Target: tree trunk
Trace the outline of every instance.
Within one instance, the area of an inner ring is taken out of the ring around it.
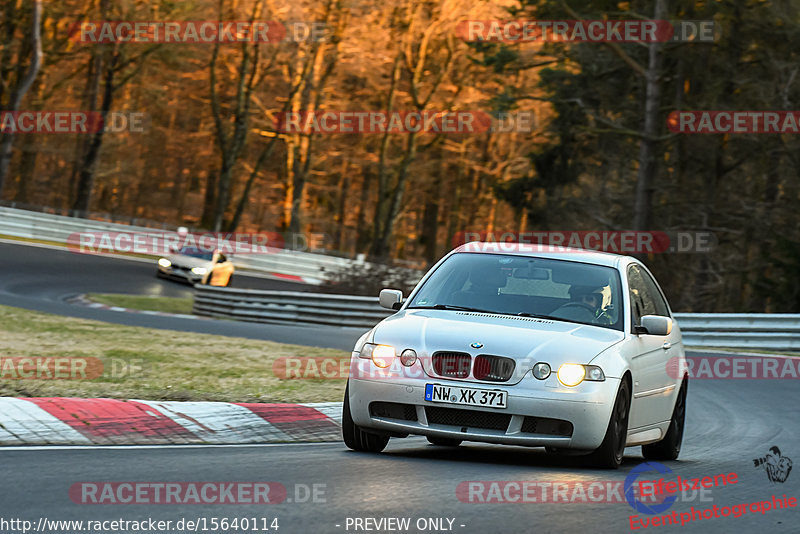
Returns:
[[[11,95],[6,111],[13,112],[18,111],[23,98],[33,84],[41,67],[43,55],[42,49],[41,28],[42,13],[43,11],[42,0],[35,0],[32,12],[32,42],[31,63],[26,75],[18,81],[17,85]],[[0,196],[2,196],[3,187],[8,174],[12,153],[14,138],[14,133],[8,133],[3,135],[0,141]]]
[[[635,197],[633,229],[640,231],[648,230],[650,225],[653,188],[653,184],[656,172],[656,152],[658,143],[657,138],[660,126],[659,117],[659,111],[662,89],[661,71],[662,67],[662,43],[654,42],[649,44],[649,58],[646,73],[645,102],[645,115],[639,149],[639,164]],[[654,20],[663,20],[667,8],[666,4],[667,0],[656,0]]]

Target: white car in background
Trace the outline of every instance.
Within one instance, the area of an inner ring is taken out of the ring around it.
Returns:
[[[212,252],[193,247],[184,247],[174,254],[158,259],[158,265],[157,276],[185,281],[194,284],[206,284],[216,286],[230,286],[235,268],[232,262],[223,254],[219,250]]]
[[[380,453],[392,437],[424,434],[433,445],[456,446],[463,441],[546,447],[548,451],[587,455],[595,466],[618,468],[626,446],[641,445],[646,459],[667,460],[678,458],[683,435],[688,378],[683,371],[668,372],[667,361],[685,356],[680,333],[661,289],[647,268],[632,257],[570,249],[501,243],[469,243],[449,253],[426,274],[404,303],[400,290],[382,290],[380,300],[382,306],[398,310],[359,339],[353,352],[343,407],[343,440],[350,449]]]

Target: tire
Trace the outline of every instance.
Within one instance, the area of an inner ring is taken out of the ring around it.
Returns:
[[[389,436],[383,436],[370,433],[363,430],[357,425],[353,421],[350,410],[349,401],[349,386],[347,386],[343,403],[342,422],[342,430],[343,440],[346,446],[354,451],[365,452],[372,452],[377,453],[382,451],[387,445],[389,440]]]
[[[642,446],[642,453],[645,459],[652,460],[673,460],[677,459],[680,453],[685,424],[686,402],[688,387],[688,377],[684,377],[676,401],[669,428],[664,438],[660,441]]]
[[[589,462],[598,468],[616,469],[620,466],[624,455],[625,444],[627,436],[628,418],[630,410],[630,386],[627,379],[623,379],[618,390],[614,406],[609,421],[608,427],[602,443],[598,449],[591,453],[588,457]]]
[[[446,447],[455,447],[459,446],[462,442],[462,440],[455,439],[449,438],[443,438],[427,436],[427,439],[432,445]]]

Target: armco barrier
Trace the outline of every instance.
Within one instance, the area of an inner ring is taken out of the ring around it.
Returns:
[[[369,328],[394,312],[379,307],[378,297],[370,297],[274,291],[241,290],[197,285],[195,289],[194,314],[223,317],[256,322],[273,322],[323,324]],[[681,328],[684,342],[686,346],[741,348],[776,350],[800,350],[800,314],[688,314],[674,314]]]
[[[378,305],[378,297],[367,297],[343,295],[238,289],[196,285],[194,298],[193,313],[199,315],[222,317],[254,322],[305,323],[359,327],[370,327],[392,313]]]
[[[10,236],[48,241],[65,245],[69,236],[75,233],[86,232],[130,232],[149,233],[170,231],[156,228],[150,228],[64,216],[5,207],[0,207],[0,235]],[[265,254],[238,255],[233,258],[234,264],[238,267],[256,271],[301,277],[303,281],[314,284],[322,283],[333,272],[352,265],[354,260],[318,254],[285,250],[280,252]]]
[[[800,314],[716,314],[686,313],[675,315],[682,331],[684,343],[689,346],[722,347],[800,351]]]

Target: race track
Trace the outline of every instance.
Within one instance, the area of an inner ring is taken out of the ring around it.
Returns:
[[[629,517],[636,512],[625,502],[478,503],[461,501],[455,491],[461,482],[478,481],[576,482],[621,481],[642,461],[639,447],[628,449],[622,468],[615,472],[586,468],[578,458],[554,457],[541,450],[467,443],[456,449],[433,447],[421,438],[393,439],[384,453],[378,455],[349,452],[341,443],[211,447],[3,448],[3,481],[0,502],[0,519],[49,520],[190,520],[218,518],[278,518],[281,533],[330,533],[364,531],[347,528],[347,518],[410,518],[412,528],[401,532],[419,532],[414,524],[418,518],[452,518],[452,531],[470,533],[630,532]],[[770,447],[778,445],[785,457],[800,460],[800,416],[797,380],[696,380],[690,382],[686,433],[680,460],[664,464],[674,472],[665,477],[673,481],[676,474],[689,479],[737,472],[738,483],[678,500],[667,513],[771,500],[771,496],[800,496],[800,473],[794,471],[784,483],[770,482],[764,470],[755,467],[753,460],[765,455]],[[360,331],[331,328],[277,326],[215,321],[152,317],[71,306],[63,301],[71,295],[89,292],[120,292],[172,296],[189,295],[190,288],[155,278],[150,264],[21,246],[1,244],[2,270],[0,278],[0,303],[35,310],[126,324],[338,347],[348,350]],[[273,505],[211,504],[77,504],[70,499],[69,489],[74,483],[93,482],[279,482],[288,489],[287,501]],[[797,508],[694,521],[682,526],[651,526],[647,532],[798,532]],[[316,502],[290,502],[316,484],[320,492]],[[286,288],[279,283],[258,278],[259,287]],[[21,532],[5,527],[0,532]],[[657,478],[654,472],[642,478]],[[370,532],[392,532],[388,528]]]
[[[620,471],[603,471],[583,467],[578,459],[553,457],[537,449],[468,444],[455,449],[433,447],[421,438],[394,439],[380,456],[347,451],[342,443],[239,447],[4,450],[4,494],[0,504],[0,517],[40,518],[85,520],[158,518],[164,520],[204,517],[278,517],[282,533],[344,533],[346,517],[453,517],[455,533],[513,532],[588,532],[613,533],[630,531],[629,516],[635,512],[627,503],[464,503],[455,495],[459,483],[466,481],[521,481],[560,482],[623,481],[630,470],[642,461],[639,448],[630,448]],[[800,416],[796,408],[797,386],[794,381],[695,380],[691,385],[684,448],[679,461],[665,463],[673,472],[666,479],[738,473],[738,484],[717,489],[673,505],[675,512],[767,500],[773,495],[798,496],[800,476],[793,472],[784,484],[770,482],[763,470],[754,468],[753,459],[764,455],[769,447],[778,445],[786,457],[800,458]],[[220,504],[144,505],[77,505],[67,496],[71,484],[88,481],[147,482],[251,481],[278,482],[286,487],[291,500],[295,485],[324,484],[324,502],[284,503],[266,506]],[[647,531],[668,532],[797,532],[797,508],[708,520],[679,526],[650,527]]]
[[[0,242],[0,304],[55,314],[136,326],[231,336],[349,350],[365,329],[262,324],[173,317],[160,317],[89,308],[65,303],[66,299],[84,293],[119,293],[171,297],[186,297],[192,294],[192,286],[157,278],[155,262],[74,253],[63,250]],[[313,286],[249,275],[237,271],[233,283],[234,287],[276,290],[309,291]]]

